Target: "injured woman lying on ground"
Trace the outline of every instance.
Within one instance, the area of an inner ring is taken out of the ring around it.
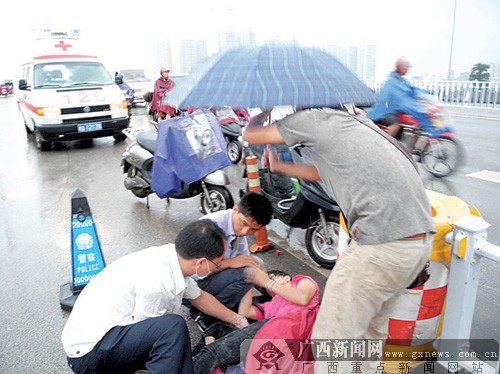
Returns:
[[[230,324],[218,323],[213,325],[203,333],[200,343],[193,350],[194,374],[211,374],[215,372],[233,374],[247,372],[254,372],[260,367],[270,361],[285,372],[289,372],[296,364],[303,371],[303,361],[313,361],[312,353],[308,351],[303,352],[300,343],[310,338],[316,315],[319,308],[319,286],[311,277],[303,275],[291,276],[278,270],[266,272],[256,267],[248,267],[244,273],[247,280],[253,282],[258,290],[268,297],[269,301],[258,304],[251,289],[240,302],[238,313],[255,322],[242,329],[235,329]],[[273,360],[269,360],[263,352],[271,347],[277,355]],[[294,348],[290,341],[296,342],[297,347]],[[301,354],[297,354],[297,349],[301,350]]]

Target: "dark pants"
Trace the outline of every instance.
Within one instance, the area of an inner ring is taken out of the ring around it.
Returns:
[[[100,373],[107,374],[119,374],[134,373],[138,370],[147,369],[148,374],[170,373],[189,374],[193,372],[192,367],[190,337],[185,320],[177,314],[169,314],[164,316],[152,318],[127,326],[118,326],[111,329],[88,354],[78,358],[68,358],[68,364],[76,374],[96,374]]]
[[[244,276],[244,268],[230,268],[214,274],[202,280],[198,280],[197,282],[200,288],[216,297],[220,302],[230,309],[234,309],[237,308],[241,299],[254,285],[245,281]]]
[[[258,331],[268,320],[268,319],[251,324],[247,327],[230,332],[226,335],[218,339],[214,342],[202,348],[197,355],[193,358],[194,372],[196,374],[211,374],[216,367],[226,367],[240,362],[240,348],[242,343],[247,339],[252,339]]]

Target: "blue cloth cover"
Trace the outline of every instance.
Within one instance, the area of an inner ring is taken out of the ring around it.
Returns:
[[[182,191],[182,181],[189,184],[200,180],[215,171],[232,165],[226,153],[227,145],[218,122],[213,113],[206,109],[199,109],[191,114],[159,122],[158,138],[156,142],[153,165],[151,185],[153,190],[161,199]]]

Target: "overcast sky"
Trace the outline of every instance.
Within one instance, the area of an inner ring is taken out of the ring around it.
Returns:
[[[169,37],[173,39],[199,38],[209,40],[209,45],[213,47],[218,32],[228,29],[246,30],[253,29],[259,42],[276,39],[297,41],[303,45],[336,45],[377,44],[377,76],[382,79],[392,68],[397,56],[405,55],[412,61],[413,67],[410,73],[417,75],[433,74],[447,76],[451,42],[453,13],[455,0],[311,0],[303,1],[253,0],[249,1],[225,0],[199,0],[131,2],[108,0],[63,1],[55,0],[35,1],[25,2],[2,2],[0,6],[2,16],[0,79],[12,76],[25,53],[30,54],[31,29],[65,27],[80,28],[82,35],[102,58],[115,64],[132,65],[149,68],[152,57],[152,43],[155,39]],[[500,63],[500,0],[456,0],[457,7],[452,62],[452,70],[462,70],[477,62]]]

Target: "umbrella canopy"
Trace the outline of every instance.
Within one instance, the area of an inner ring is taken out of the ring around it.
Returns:
[[[200,64],[163,99],[163,103],[181,109],[192,107],[213,107],[231,106],[237,108],[250,108],[257,107],[268,110],[274,106],[292,105],[299,107],[337,107],[343,104],[355,104],[359,106],[370,106],[378,100],[378,96],[332,55],[318,48],[302,47],[295,45],[266,45],[261,47],[240,47],[220,53]]]

